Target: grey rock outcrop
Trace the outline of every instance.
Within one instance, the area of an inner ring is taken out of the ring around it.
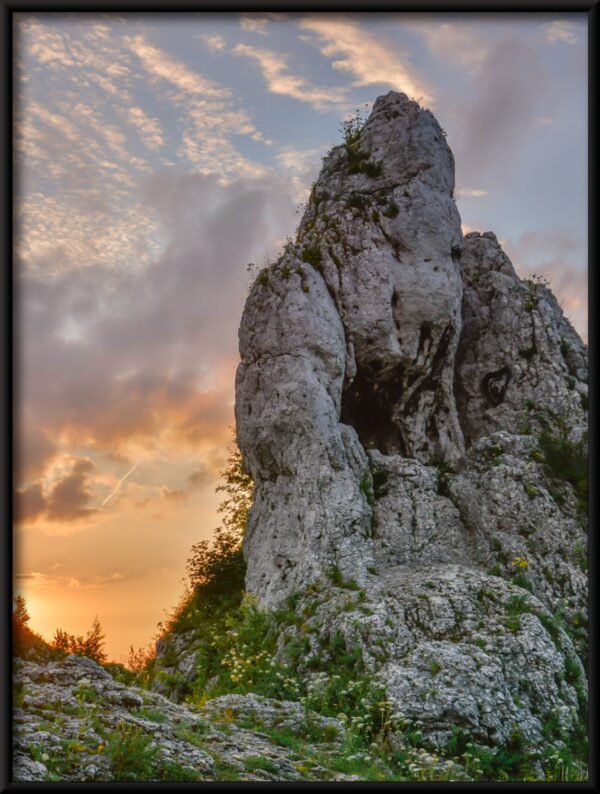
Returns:
[[[580,669],[585,656],[587,584],[585,569],[587,542],[582,465],[577,459],[569,471],[560,471],[561,449],[567,457],[584,456],[587,425],[587,351],[546,285],[520,280],[492,232],[463,235],[453,197],[455,163],[435,117],[404,96],[392,93],[378,99],[366,124],[328,154],[293,242],[276,263],[260,273],[248,297],[240,328],[240,362],[236,382],[237,441],[257,487],[244,544],[248,589],[266,607],[276,607],[314,582],[353,581],[371,608],[393,618],[391,627],[359,645],[397,707],[422,712],[423,732],[436,747],[451,735],[452,726],[465,726],[479,740],[502,744],[515,726],[533,743],[541,741],[543,721],[555,710],[568,730],[580,719],[582,690],[564,682],[564,666]],[[322,626],[335,625],[351,645],[359,641],[352,626],[358,623],[369,636],[370,617],[322,607]],[[426,658],[450,671],[433,685],[424,669]],[[569,635],[547,628],[551,620],[563,621]],[[436,613],[448,612],[447,628],[437,628]],[[480,603],[481,592],[489,592],[495,607]],[[389,648],[389,657],[371,654],[379,645]],[[524,612],[515,623],[515,603]]]
[[[321,766],[328,753],[333,755],[346,730],[338,720],[314,714],[299,704],[250,695],[226,696],[209,701],[201,708],[177,704],[159,694],[118,682],[105,670],[90,659],[72,656],[63,661],[43,664],[20,660],[15,661],[14,683],[18,689],[20,701],[14,711],[13,779],[18,782],[39,781],[198,780],[239,779],[249,781],[335,779],[335,769]],[[303,735],[307,724],[324,730],[323,744],[307,740],[299,754],[271,739],[263,730],[271,727],[295,735]],[[128,752],[128,736],[133,743]]]
[[[363,490],[368,471],[365,448],[425,460],[458,458],[464,447],[453,395],[454,358],[460,332],[462,291],[459,261],[462,240],[459,215],[452,199],[454,172],[452,154],[434,117],[401,94],[392,94],[378,100],[360,137],[334,149],[325,162],[300,227],[297,244],[289,246],[277,264],[259,276],[248,299],[240,329],[241,362],[236,379],[236,413],[238,440],[258,487],[247,535],[248,587],[266,602],[275,603],[333,565],[362,582],[373,555],[370,539],[371,511]]]
[[[457,404],[467,445],[499,429],[519,434],[524,427],[533,425],[540,429],[539,421],[532,414],[532,407],[552,418],[562,419],[572,432],[579,433],[587,427],[588,364],[587,349],[561,310],[550,289],[541,282],[520,280],[493,233],[470,232],[466,237],[461,260],[461,270],[464,283],[463,324],[458,353],[455,379]]]

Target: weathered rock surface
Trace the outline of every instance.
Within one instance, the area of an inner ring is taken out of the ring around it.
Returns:
[[[348,649],[359,649],[375,682],[380,683],[394,711],[399,711],[413,724],[419,723],[423,744],[441,750],[458,727],[478,743],[500,748],[516,730],[531,746],[550,745],[555,739],[544,735],[544,724],[557,717],[563,730],[568,732],[581,720],[581,687],[585,674],[572,640],[539,599],[523,589],[494,576],[458,565],[440,563],[416,567],[402,565],[373,576],[366,599],[357,591],[329,586],[316,595],[305,594],[298,607],[302,611],[310,604],[307,658],[322,655],[335,635],[343,635]],[[292,627],[281,639],[281,656],[285,658],[287,644],[299,633]]]
[[[457,359],[455,386],[461,426],[468,444],[497,430],[520,433],[526,425],[541,428],[530,410],[535,407],[550,417],[559,417],[576,433],[587,429],[587,349],[561,310],[550,290],[541,283],[520,280],[493,233],[470,232],[465,239],[461,261],[461,270],[464,284],[463,323]]]
[[[159,694],[116,682],[108,672],[90,659],[71,656],[64,661],[42,665],[20,660],[15,661],[14,682],[20,692],[20,703],[14,712],[13,780],[18,781],[110,781],[122,779],[120,773],[140,773],[141,743],[152,758],[140,779],[169,780],[204,780],[237,779],[250,781],[332,779],[337,775],[334,770],[322,767],[315,759],[335,752],[336,743],[344,737],[344,727],[339,721],[313,714],[299,704],[255,696],[225,696],[208,702],[200,709],[177,704]],[[305,743],[299,753],[278,743],[262,730],[270,727],[298,736],[308,721],[324,729],[323,746],[316,741]],[[135,737],[136,745],[127,757],[128,737]]]
[[[244,543],[248,589],[268,608],[317,581],[353,580],[376,616],[322,611],[323,631],[334,625],[351,643],[358,642],[393,702],[424,720],[431,744],[443,744],[454,726],[466,726],[473,737],[501,746],[515,727],[534,744],[542,742],[542,724],[555,711],[568,731],[581,717],[582,704],[564,675],[565,666],[579,670],[586,653],[587,533],[580,483],[572,472],[561,474],[540,435],[543,431],[571,454],[582,454],[587,425],[587,350],[546,286],[519,279],[492,232],[463,235],[453,197],[454,160],[435,118],[404,96],[392,93],[378,99],[364,128],[331,151],[315,184],[295,242],[288,245],[280,260],[259,275],[248,298],[240,327],[240,363],[236,383],[237,440],[257,488]],[[434,681],[425,668],[434,662],[447,672]],[[549,620],[562,621],[568,633],[548,628]],[[515,603],[525,610],[515,624]]]

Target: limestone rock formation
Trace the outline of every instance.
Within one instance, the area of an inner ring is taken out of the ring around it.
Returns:
[[[571,430],[580,433],[587,427],[587,350],[569,322],[564,316],[550,290],[542,282],[520,280],[492,232],[471,232],[466,236],[461,261],[461,271],[464,284],[463,323],[457,359],[455,386],[458,410],[467,445],[497,429],[519,434],[531,421],[531,407],[553,416],[564,417]]]
[[[587,350],[546,286],[519,278],[491,232],[462,235],[459,215],[453,200],[454,162],[443,132],[432,114],[403,95],[392,92],[378,99],[363,130],[348,128],[345,143],[331,150],[315,183],[295,243],[290,243],[278,261],[260,273],[247,300],[239,332],[241,361],[236,378],[236,437],[257,489],[244,543],[248,589],[266,607],[280,607],[287,597],[328,581],[313,639],[334,628],[356,644],[393,701],[424,722],[423,733],[435,747],[447,741],[454,724],[489,744],[503,744],[516,728],[533,743],[540,743],[545,719],[558,712],[567,732],[581,719],[582,688],[578,672],[585,657],[587,535],[583,476],[587,419]],[[352,581],[364,594],[363,605],[373,616],[340,609],[335,582]],[[427,665],[447,671],[433,682]]]
[[[14,683],[19,693],[19,702],[14,711],[13,777],[15,781],[115,781],[124,780],[209,781],[227,779],[254,781],[345,779],[332,768],[325,768],[321,765],[329,753],[335,758],[336,748],[344,736],[344,726],[337,720],[313,714],[299,704],[253,696],[226,696],[209,701],[202,709],[176,704],[159,694],[117,682],[106,670],[89,658],[70,656],[64,661],[43,664],[18,660],[14,671]],[[303,736],[308,722],[325,736],[322,746],[317,740],[305,743],[299,756],[264,733],[264,728],[274,728],[293,736]]]

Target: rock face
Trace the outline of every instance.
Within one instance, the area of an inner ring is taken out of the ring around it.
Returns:
[[[466,236],[461,261],[461,270],[464,283],[463,324],[457,359],[455,384],[457,404],[465,439],[468,445],[498,429],[519,434],[530,421],[528,406],[537,406],[539,410],[564,418],[571,429],[581,432],[587,428],[587,351],[549,289],[541,283],[523,281],[517,276],[509,259],[502,251],[494,234],[471,232]]]
[[[532,742],[541,742],[543,721],[554,711],[561,714],[566,730],[577,722],[580,704],[564,673],[585,656],[587,534],[580,475],[587,421],[587,350],[545,285],[520,280],[492,232],[462,236],[459,215],[453,200],[454,160],[436,118],[400,93],[378,98],[368,122],[328,155],[315,184],[295,242],[257,278],[246,303],[239,334],[241,359],[236,381],[237,440],[257,488],[244,543],[248,589],[267,607],[276,607],[317,580],[352,580],[365,592],[365,603],[378,614],[376,638],[390,649],[386,658],[375,658],[364,641],[363,654],[393,700],[425,721],[423,731],[436,746],[448,739],[452,725],[465,726],[479,740],[502,744],[515,727]],[[320,608],[322,626],[336,625],[352,645],[357,639],[350,616],[337,610],[334,586]],[[432,660],[448,672],[433,685],[425,669]],[[559,612],[569,635],[547,628]],[[368,634],[372,619],[353,616]],[[574,465],[561,470],[561,457]]]
[[[250,781],[336,779],[335,771],[319,765],[329,754],[333,755],[346,730],[339,721],[314,714],[298,704],[250,695],[232,695],[213,699],[200,709],[176,704],[161,695],[117,682],[107,671],[90,659],[70,655],[65,661],[42,664],[17,660],[13,682],[18,688],[20,701],[14,712],[13,780],[18,781],[117,781],[121,780],[204,781],[235,779]],[[322,746],[316,740],[305,744],[300,755],[274,741],[263,730],[270,727],[294,736],[302,736],[308,723],[327,736]]]

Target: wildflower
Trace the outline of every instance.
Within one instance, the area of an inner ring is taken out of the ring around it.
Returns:
[[[49,760],[50,756],[46,753],[42,753],[41,758],[41,760],[45,762]]]
[[[512,568],[517,568],[521,570],[528,570],[529,566],[529,563],[527,559],[521,556],[518,556],[513,559],[512,564]]]

